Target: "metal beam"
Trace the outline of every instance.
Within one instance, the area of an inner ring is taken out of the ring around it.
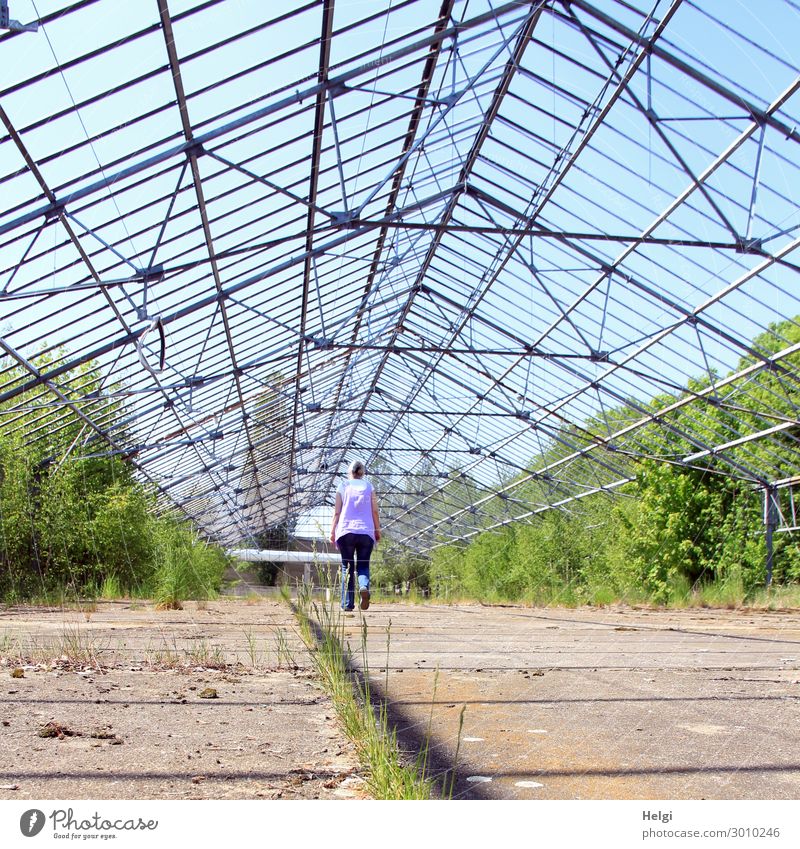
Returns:
[[[309,181],[308,208],[306,223],[305,257],[302,284],[299,329],[295,371],[295,385],[292,415],[292,426],[290,439],[289,470],[294,468],[300,410],[300,393],[303,370],[303,358],[306,351],[306,327],[308,311],[310,286],[313,269],[314,226],[321,154],[323,145],[323,133],[325,121],[326,90],[322,87],[328,78],[334,13],[334,0],[323,0],[318,77],[318,90],[316,99]],[[288,516],[292,495],[292,479],[290,476],[286,499]]]
[[[481,128],[474,140],[460,171],[458,183],[466,186],[482,147],[488,137],[492,122],[497,115],[541,15],[544,5],[538,0],[529,0],[529,12],[523,25],[521,26],[511,58],[506,62],[503,73],[484,116]],[[416,274],[414,283],[411,287],[405,306],[390,340],[390,344],[395,343],[403,321],[410,311],[417,293],[422,290],[422,284],[445,231],[455,212],[459,196],[454,194],[451,198],[440,219],[439,226]],[[388,354],[384,354],[372,376],[363,407],[366,408],[377,386],[388,359]],[[352,430],[354,435],[359,416]],[[413,401],[413,397],[408,399],[409,404]]]
[[[614,31],[642,47],[647,48],[649,52],[744,111],[759,124],[765,123],[782,133],[787,140],[800,142],[800,137],[795,126],[788,125],[776,118],[773,111],[769,109],[765,110],[746,98],[728,88],[674,55],[664,48],[654,43],[637,32],[584,0],[558,0],[567,10],[571,7],[580,9],[593,18],[599,21]]]
[[[351,343],[355,344],[360,334],[365,310],[379,272],[389,230],[387,225],[396,209],[403,178],[409,160],[404,156],[413,144],[419,129],[421,119],[428,97],[436,66],[444,39],[440,38],[430,43],[414,106],[411,112],[401,151],[402,162],[395,171],[394,178],[387,200],[383,221],[379,227],[379,231],[351,335]],[[454,0],[443,0],[433,33],[441,35],[452,13]],[[334,405],[338,405],[350,368],[349,355],[334,394]]]
[[[41,217],[51,217],[60,206],[65,206],[92,195],[104,189],[112,188],[124,180],[153,168],[157,165],[186,155],[192,147],[204,147],[236,130],[275,114],[301,101],[314,98],[327,91],[344,92],[347,82],[360,76],[375,73],[375,61],[370,61],[320,83],[295,92],[269,105],[253,111],[220,127],[195,136],[193,141],[180,144],[69,193],[58,200],[36,208],[10,221],[0,225],[0,235],[16,229],[23,224]],[[523,6],[527,6],[531,0],[512,0],[490,11],[452,25],[437,35],[433,35],[420,39],[381,58],[381,65],[387,65],[418,52],[443,39],[452,38],[492,20],[519,10]]]
[[[162,323],[166,326],[249,288],[275,275],[304,263],[309,256],[316,257],[331,251],[368,232],[369,228],[345,229],[342,235],[337,236],[308,252],[304,252],[275,264],[244,279],[223,287],[221,291],[198,299],[161,316]],[[112,351],[135,342],[139,335],[139,332],[130,332],[97,346],[47,371],[46,378],[51,379],[69,371],[78,365],[97,359]],[[438,201],[450,194],[450,190],[430,196],[396,211],[398,217]],[[33,380],[4,392],[0,393],[0,404],[39,385],[42,381]]]
[[[628,69],[603,107],[596,110],[589,129],[579,132],[576,127],[572,139],[580,139],[567,159],[563,154],[568,150],[567,145],[556,158],[549,177],[554,177],[541,198],[534,196],[524,218],[527,227],[533,224],[595,133],[614,104],[623,94],[630,80],[647,55],[643,48],[630,64]],[[507,241],[501,252],[496,255],[495,269],[488,269],[481,286],[481,293],[463,312],[463,317],[450,337],[451,341],[457,338],[481,301],[521,243],[524,236],[520,235]],[[520,40],[514,55],[514,61],[508,63],[503,78],[490,108],[491,114],[496,115],[502,99],[510,84],[511,77],[521,62],[522,55],[541,12],[541,8],[537,8],[535,14],[530,16],[526,28],[527,37]],[[648,43],[654,43],[663,32],[682,0],[673,0],[671,7],[659,23]],[[487,121],[478,136],[466,164],[477,159],[482,142],[487,137],[491,121]],[[416,280],[420,283],[433,257],[430,250]],[[429,364],[427,376],[434,372],[438,359]],[[379,372],[371,383],[373,388],[376,384]],[[513,370],[514,364],[505,371],[503,376]],[[544,180],[539,189],[543,190],[548,180]],[[414,395],[422,389],[422,380]],[[440,236],[433,241],[437,244],[442,240]],[[449,217],[445,216],[443,223],[449,223]],[[592,110],[587,110],[584,117],[588,117]]]

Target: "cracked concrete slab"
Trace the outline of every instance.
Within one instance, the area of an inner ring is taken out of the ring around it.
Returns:
[[[106,603],[74,609],[3,608],[0,616],[0,799],[266,799],[363,798],[364,783],[353,749],[338,726],[332,704],[313,678],[309,659],[287,605],[272,601],[219,600],[205,605],[187,604],[183,611],[158,611],[146,604]]]
[[[719,610],[539,609],[506,607],[374,604],[366,614],[369,668],[375,685],[387,698],[403,744],[412,752],[429,741],[431,769],[443,773],[455,765],[457,779],[453,795],[458,798],[581,799],[797,799],[800,788],[800,613]],[[345,641],[360,647],[360,619],[345,622]],[[361,663],[360,650],[352,653],[355,666]]]

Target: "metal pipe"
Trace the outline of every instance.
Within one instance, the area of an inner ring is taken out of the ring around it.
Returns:
[[[225,552],[230,556],[246,562],[272,562],[295,563],[316,563],[341,564],[341,556],[337,553],[286,551],[254,549],[230,549]]]

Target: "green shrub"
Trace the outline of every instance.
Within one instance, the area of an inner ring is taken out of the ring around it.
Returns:
[[[227,565],[227,559],[220,549],[199,539],[191,529],[170,519],[162,519],[155,522],[154,545],[155,570],[149,587],[150,593],[161,607],[180,607],[183,600],[190,599],[206,599],[215,597],[221,585],[224,572]]]

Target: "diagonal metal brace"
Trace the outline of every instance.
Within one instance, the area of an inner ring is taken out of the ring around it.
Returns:
[[[37,32],[39,27],[38,20],[29,24],[22,24],[19,20],[10,19],[10,13],[8,5],[8,0],[0,0],[0,29],[7,29],[13,32]]]

